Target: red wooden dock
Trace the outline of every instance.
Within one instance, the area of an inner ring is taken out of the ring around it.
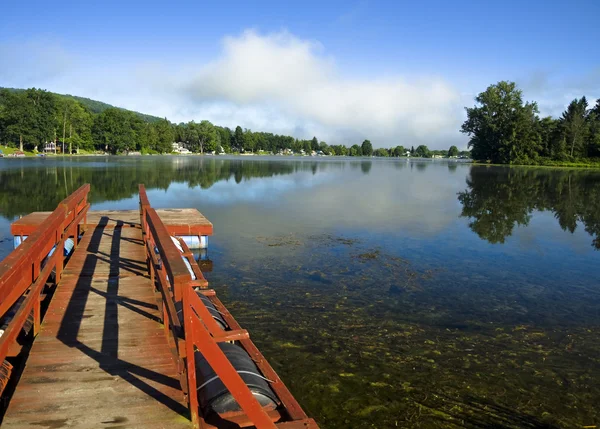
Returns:
[[[140,185],[140,211],[88,214],[87,194],[90,188],[87,184],[60,204],[55,212],[31,215],[17,222],[13,231],[30,237],[0,264],[0,317],[6,317],[12,307],[19,305],[0,340],[0,359],[10,374],[15,357],[27,361],[21,374],[16,369],[0,383],[0,388],[13,384],[15,388],[6,411],[2,423],[7,428],[227,428],[236,427],[317,429],[316,423],[307,417],[289,391],[251,341],[248,332],[242,329],[207,284],[185,243],[179,239],[180,252],[170,236],[175,234],[208,232],[208,221],[203,217],[189,217],[186,225],[180,211],[175,217],[152,209],[144,189]],[[209,365],[240,407],[238,411],[203,414],[195,391],[213,379],[203,380],[197,368],[199,356]],[[272,406],[263,408],[240,375],[245,372],[237,370],[218,344],[224,342],[234,343],[247,354],[276,397]],[[54,247],[62,250],[64,241],[70,237],[75,240],[76,248],[65,267],[62,252],[48,253]],[[31,348],[22,342],[28,320],[32,320]],[[206,303],[217,311],[226,327],[218,326]],[[53,269],[58,283],[52,281]],[[47,312],[42,314],[48,300]]]
[[[46,427],[50,428],[69,427],[85,428],[122,427],[190,428],[187,409],[164,331],[161,326],[152,284],[147,272],[145,252],[140,228],[120,226],[118,221],[109,225],[101,219],[99,224],[87,230],[64,271],[27,361],[26,367],[4,418],[3,426],[14,428]]]

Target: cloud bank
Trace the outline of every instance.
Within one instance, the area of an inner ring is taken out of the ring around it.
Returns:
[[[452,143],[464,148],[467,139],[458,132],[463,116],[463,101],[457,89],[439,76],[408,77],[397,75],[383,75],[374,70],[368,76],[358,77],[354,70],[340,69],[321,43],[299,38],[285,31],[264,34],[249,30],[235,36],[225,37],[217,57],[202,60],[192,59],[176,68],[158,58],[151,62],[94,57],[92,52],[66,52],[55,39],[51,42],[0,43],[0,86],[35,87],[92,98],[122,107],[170,119],[175,122],[207,119],[219,125],[292,135],[299,138],[310,138],[314,135],[330,144],[359,144],[367,137],[376,147],[425,144],[432,148],[448,148]]]
[[[237,108],[260,112],[259,116],[272,116],[266,111],[275,107],[278,113],[277,128],[288,128],[288,132],[301,131],[309,138],[314,129],[325,134],[324,138],[333,143],[354,143],[363,138],[371,138],[377,146],[393,144],[427,144],[435,146],[443,141],[457,139],[462,113],[459,94],[452,86],[439,77],[427,77],[412,79],[395,76],[374,77],[358,79],[350,77],[351,71],[337,69],[334,59],[323,54],[324,49],[319,43],[300,39],[286,32],[262,35],[252,31],[247,31],[237,37],[226,37],[220,57],[201,68],[196,77],[182,87],[182,91],[196,104],[222,103]]]

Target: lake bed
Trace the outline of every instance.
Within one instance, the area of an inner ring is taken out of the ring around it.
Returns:
[[[600,317],[600,171],[475,166],[445,161],[414,161],[403,159],[182,157],[178,156],[0,160],[0,260],[11,251],[10,221],[29,212],[54,209],[57,203],[84,183],[91,183],[91,210],[138,208],[137,183],[145,183],[153,207],[198,208],[216,227],[208,251],[214,269],[205,275],[224,303],[251,336],[305,409],[323,428],[422,427],[577,427],[600,424]]]

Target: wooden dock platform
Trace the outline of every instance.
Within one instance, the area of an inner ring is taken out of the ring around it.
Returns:
[[[205,216],[196,209],[187,209],[156,209],[157,213],[171,235],[186,236],[186,235],[201,236],[211,236],[213,233],[213,225]],[[85,227],[94,227],[99,224],[104,219],[108,219],[107,228],[113,227],[119,222],[124,225],[135,226],[140,226],[140,214],[139,210],[104,210],[100,211],[90,211],[84,224]],[[11,234],[14,236],[29,236],[40,225],[45,221],[52,212],[33,212],[15,221],[11,226]]]
[[[151,207],[144,186],[140,184],[140,210],[89,212],[88,196],[90,185],[86,184],[62,201],[53,212],[37,212],[24,217],[12,225],[13,235],[28,236],[0,264],[0,396],[2,403],[9,402],[1,423],[5,428],[89,429],[162,428],[227,429],[243,427],[261,429],[318,429],[316,422],[309,418],[249,337],[209,286],[183,236],[212,235],[212,224],[195,209],[155,209]],[[69,239],[75,251],[68,257],[63,250]],[[205,387],[211,383],[217,388],[209,392]]]
[[[176,372],[176,367],[159,316],[152,283],[148,275],[142,232],[139,226],[139,210],[136,219],[116,213],[98,218],[96,226],[87,230],[66,267],[30,353],[26,366],[4,418],[3,427],[14,428],[191,428],[189,414]]]

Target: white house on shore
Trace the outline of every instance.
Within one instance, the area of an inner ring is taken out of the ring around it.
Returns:
[[[180,143],[175,142],[173,143],[172,144],[172,152],[179,154],[190,154],[193,153],[183,146],[183,143],[179,142]]]

